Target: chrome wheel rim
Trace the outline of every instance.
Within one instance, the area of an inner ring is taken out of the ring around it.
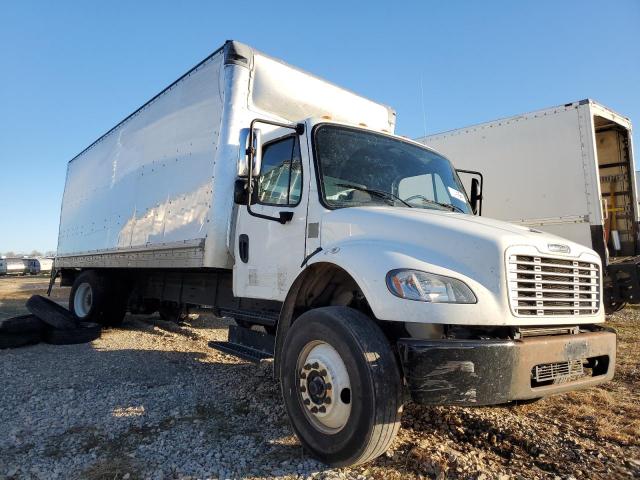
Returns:
[[[342,430],[348,421],[351,411],[351,388],[349,376],[343,360],[335,348],[325,342],[319,341],[314,341],[307,344],[300,353],[296,368],[298,397],[306,417],[317,430],[327,434],[334,434]]]

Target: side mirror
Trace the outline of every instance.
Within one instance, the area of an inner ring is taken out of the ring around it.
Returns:
[[[250,129],[246,128],[241,130],[240,134],[238,154],[237,165],[237,173],[239,177],[248,177],[249,154],[250,150],[249,147]],[[256,177],[259,175],[261,167],[262,145],[261,133],[260,129],[254,128],[253,131],[253,167],[252,176]]]
[[[470,201],[473,213],[477,215],[481,213],[481,209],[482,193],[480,180],[477,178],[473,178],[471,181]]]
[[[467,174],[472,176],[469,200],[474,215],[482,216],[483,186],[484,180],[481,172],[461,169],[456,169],[456,174]]]

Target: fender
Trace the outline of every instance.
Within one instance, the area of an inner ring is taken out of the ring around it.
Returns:
[[[427,323],[455,323],[478,324],[484,322],[494,325],[498,317],[495,312],[507,308],[506,299],[503,306],[496,305],[497,292],[488,289],[475,279],[460,272],[466,272],[482,278],[484,274],[495,276],[494,267],[491,271],[473,272],[458,259],[442,255],[414,245],[375,239],[352,239],[331,244],[316,254],[309,257],[304,269],[293,282],[282,305],[276,334],[274,374],[278,376],[279,366],[279,356],[287,331],[294,319],[296,302],[301,289],[312,273],[323,264],[341,269],[353,279],[364,295],[376,318],[380,320]],[[386,272],[398,268],[415,269],[452,277],[462,280],[472,289],[485,308],[480,308],[475,304],[466,305],[450,304],[433,304],[402,299],[391,294],[386,285]],[[492,278],[495,289],[499,291],[499,280]],[[433,263],[423,260],[431,259]]]
[[[490,254],[470,262],[432,250],[425,246],[395,242],[381,239],[352,239],[328,245],[322,252],[309,259],[308,266],[323,262],[333,264],[348,273],[360,288],[378,320],[429,323],[496,324],[498,317],[507,322],[505,315],[509,310],[505,287],[506,280],[498,262],[503,262],[501,252],[495,252],[499,259]],[[470,287],[478,300],[477,304],[437,304],[408,300],[397,297],[390,292],[386,283],[386,275],[391,270],[400,268],[413,269],[455,278],[462,281]]]

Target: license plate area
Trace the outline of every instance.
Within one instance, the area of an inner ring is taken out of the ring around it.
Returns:
[[[583,362],[586,360],[579,359],[567,361],[536,365],[532,370],[532,380],[537,383],[544,383],[552,381],[552,382],[557,383],[574,380],[584,375]]]
[[[585,377],[593,377],[606,374],[609,362],[609,356],[601,356],[575,359],[559,362],[540,364],[533,367],[531,371],[531,386],[532,388],[564,383],[575,381]]]

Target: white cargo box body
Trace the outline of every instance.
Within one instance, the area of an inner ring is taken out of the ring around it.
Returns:
[[[232,258],[228,246],[228,236],[233,205],[233,185],[237,170],[237,162],[245,147],[240,148],[241,129],[246,129],[254,118],[294,122],[313,116],[331,115],[332,119],[356,123],[365,122],[372,128],[394,132],[395,112],[383,105],[371,101],[265,55],[237,42],[230,41],[92,144],[69,162],[61,212],[56,267],[232,268]]]
[[[537,228],[569,239],[595,249],[603,256],[628,256],[637,254],[638,217],[636,183],[631,141],[631,122],[627,119],[590,99],[565,105],[428,136],[418,140],[450,157],[456,168],[480,171],[484,176],[483,216],[494,218]],[[613,248],[612,231],[616,231],[620,241],[620,249]]]

